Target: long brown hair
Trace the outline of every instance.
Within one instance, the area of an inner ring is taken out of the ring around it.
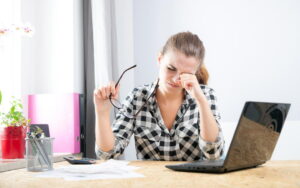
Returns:
[[[180,52],[184,54],[188,57],[195,57],[200,63],[198,70],[196,72],[196,76],[200,84],[207,84],[209,76],[209,74],[203,62],[205,54],[205,49],[203,43],[196,34],[194,34],[190,32],[181,32],[174,35],[173,35],[168,39],[161,52],[162,55],[166,54],[169,50],[175,50]]]

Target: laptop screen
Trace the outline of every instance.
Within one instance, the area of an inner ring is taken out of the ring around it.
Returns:
[[[228,170],[231,170],[258,165],[263,163],[270,159],[271,157],[280,134],[289,109],[291,104],[275,103],[253,102],[246,102],[234,135],[230,146],[228,152],[224,165]]]

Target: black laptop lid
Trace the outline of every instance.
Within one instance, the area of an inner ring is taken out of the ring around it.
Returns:
[[[271,158],[273,152],[289,110],[291,104],[279,103],[251,102],[246,102],[243,110],[237,127],[230,146],[225,161],[224,166],[227,170],[231,170],[255,166],[259,165],[264,163]]]

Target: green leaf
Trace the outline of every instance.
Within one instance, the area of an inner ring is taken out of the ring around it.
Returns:
[[[27,121],[23,114],[23,106],[20,99],[18,99],[14,97],[12,97],[12,101],[10,101],[11,106],[9,111],[6,113],[0,112],[0,124],[7,126],[19,126],[26,125],[30,122],[29,121],[28,119]],[[1,101],[2,99],[2,93],[0,93],[1,95]]]
[[[15,110],[15,106],[13,105],[10,110],[10,113],[13,114],[14,114]]]
[[[0,89],[0,105],[2,101],[2,93]]]

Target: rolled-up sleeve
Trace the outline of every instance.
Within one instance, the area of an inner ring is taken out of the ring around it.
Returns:
[[[113,149],[107,152],[102,151],[100,148],[99,149],[96,143],[95,148],[96,154],[99,159],[105,160],[112,159],[110,158],[116,159],[120,156],[121,156],[129,142],[129,139],[125,139],[117,138],[115,140],[115,144]]]
[[[200,135],[199,139],[200,149],[202,150],[204,159],[215,160],[215,159],[219,159],[223,154],[224,146],[225,144],[223,135],[222,130],[220,124],[220,120],[221,118],[220,113],[217,106],[217,98],[213,89],[209,88],[208,91],[204,90],[204,93],[210,105],[211,110],[215,119],[217,123],[218,129],[219,127],[219,132],[216,140],[214,141],[216,142],[210,142],[203,140]]]

